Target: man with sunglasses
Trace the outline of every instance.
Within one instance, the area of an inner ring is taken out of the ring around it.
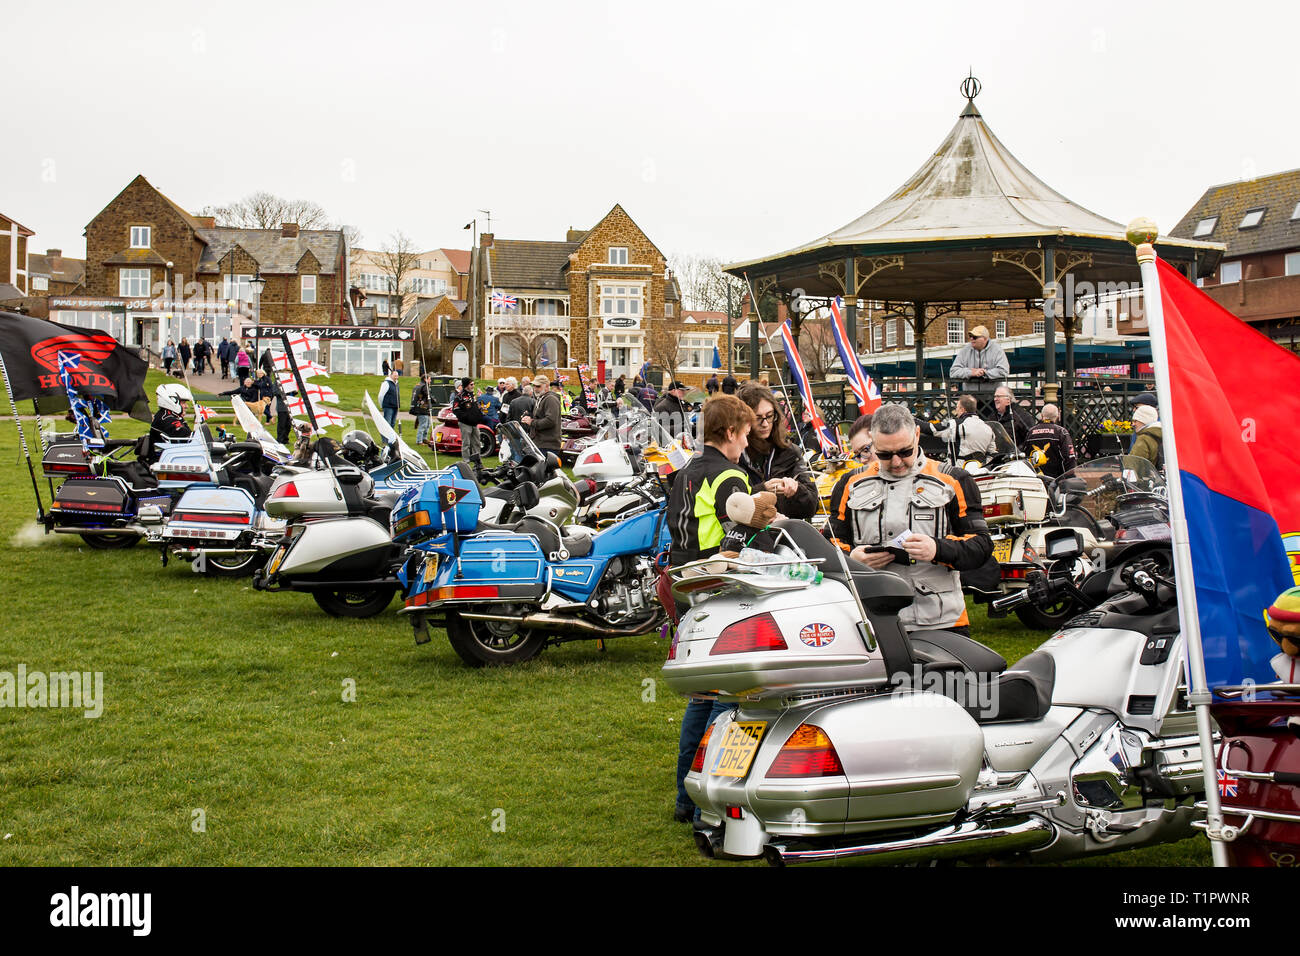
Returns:
[[[992,545],[975,482],[964,470],[926,458],[919,445],[920,429],[910,411],[900,404],[885,404],[874,412],[871,425],[871,462],[840,479],[831,494],[829,528],[834,540],[854,560],[874,569],[888,568],[906,579],[915,591],[914,603],[898,613],[906,630],[947,629],[969,634],[969,625],[959,572],[981,568],[992,554]]]

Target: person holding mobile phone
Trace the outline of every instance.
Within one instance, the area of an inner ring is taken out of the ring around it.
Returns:
[[[886,568],[906,578],[916,595],[913,604],[898,613],[906,630],[947,629],[970,635],[959,571],[980,568],[992,554],[992,542],[984,519],[977,484],[965,470],[926,458],[919,445],[920,429],[910,411],[900,404],[885,404],[874,412],[871,425],[871,454],[875,460],[840,479],[831,494],[829,527],[834,541],[856,562],[877,570]]]

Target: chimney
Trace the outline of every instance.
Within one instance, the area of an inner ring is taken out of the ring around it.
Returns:
[[[281,228],[281,238],[298,238],[299,234],[299,227],[297,223],[283,222]]]
[[[197,216],[195,217],[201,228],[215,228],[215,216]]]
[[[62,258],[62,253],[61,249],[47,249],[46,256],[50,258]]]
[[[494,233],[482,233],[480,236],[481,246],[484,248],[491,248],[494,244]]]

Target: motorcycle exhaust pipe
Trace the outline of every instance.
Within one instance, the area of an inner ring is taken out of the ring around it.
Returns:
[[[585,620],[562,617],[543,612],[531,614],[521,617],[517,616],[466,612],[462,611],[459,615],[465,619],[515,624],[521,627],[531,627],[546,628],[561,632],[590,634],[606,638],[638,636],[647,632],[647,627],[613,628]]]
[[[1055,827],[1042,817],[1029,817],[1010,824],[990,826],[971,821],[943,827],[917,837],[871,844],[801,850],[792,850],[782,844],[769,844],[763,852],[769,864],[780,866],[791,864],[825,862],[854,858],[871,865],[894,865],[934,860],[1030,851],[1041,848],[1053,842],[1056,836]]]
[[[704,828],[695,830],[693,835],[697,848],[702,855],[710,859],[715,859],[717,848],[722,844],[722,834],[717,828]]]

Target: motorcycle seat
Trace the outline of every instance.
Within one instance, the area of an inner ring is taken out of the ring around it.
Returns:
[[[398,496],[394,493],[366,499],[362,502],[365,516],[374,520],[385,527],[389,527],[391,516],[391,510]]]
[[[1000,675],[992,699],[994,713],[988,713],[971,709],[971,714],[979,723],[1040,720],[1050,709],[1055,678],[1055,659],[1048,652],[1036,651],[1026,656]]]
[[[946,658],[954,660],[961,664],[963,669],[981,675],[994,675],[1003,673],[1007,667],[1005,659],[992,650],[962,634],[946,630],[916,630],[907,634],[915,656],[923,660],[942,660]]]

